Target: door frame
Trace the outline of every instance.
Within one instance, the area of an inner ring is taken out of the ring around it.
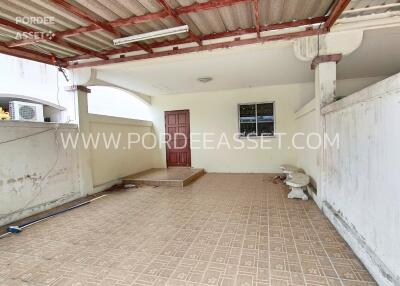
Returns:
[[[165,142],[167,139],[167,122],[166,117],[168,113],[180,112],[184,112],[187,113],[188,121],[188,148],[188,162],[186,166],[181,166],[184,167],[190,167],[192,166],[191,161],[191,150],[190,131],[190,110],[188,109],[181,109],[179,110],[172,110],[164,111],[164,118]],[[168,164],[168,152],[167,143],[165,143],[165,157],[167,169],[169,167]],[[178,166],[169,166],[172,167],[180,167]]]

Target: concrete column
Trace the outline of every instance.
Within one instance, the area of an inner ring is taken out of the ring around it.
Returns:
[[[315,65],[313,66],[315,71],[315,85],[316,109],[316,119],[318,123],[318,131],[321,137],[322,142],[324,142],[325,130],[325,118],[321,113],[321,109],[325,106],[335,101],[336,97],[336,67],[337,63],[336,60],[330,61],[326,61],[318,62],[318,58],[315,58],[314,61]],[[318,201],[318,205],[321,206],[324,199],[324,183],[325,179],[324,172],[324,156],[325,158],[324,149],[324,145],[322,145],[319,151],[317,159],[317,163],[319,167],[319,174],[317,183],[318,189],[318,193],[317,197]]]
[[[321,108],[335,101],[336,97],[336,62],[335,61],[331,62],[326,62],[318,64],[315,70],[315,93],[316,97],[320,102],[320,108]]]
[[[349,30],[351,31],[334,32],[323,35],[299,38],[294,40],[294,53],[297,58],[302,61],[312,61],[311,67],[315,72],[315,106],[316,110],[315,121],[317,124],[317,131],[321,136],[322,142],[324,142],[325,128],[325,117],[321,115],[321,110],[324,106],[328,105],[336,100],[336,65],[343,57],[352,53],[360,47],[363,39],[363,30]],[[318,151],[317,162],[319,173],[317,178],[314,178],[317,184],[317,204],[321,207],[324,200],[325,183],[327,179],[324,173],[324,167],[325,145]]]
[[[87,195],[93,193],[93,183],[91,165],[91,150],[85,148],[83,143],[81,135],[88,136],[90,132],[90,128],[88,108],[88,103],[87,96],[89,92],[90,94],[90,89],[83,86],[77,86],[72,86],[67,88],[68,91],[74,92],[74,96],[77,97],[79,125],[79,134],[80,138],[78,146],[79,166],[79,181],[81,193],[84,195]]]

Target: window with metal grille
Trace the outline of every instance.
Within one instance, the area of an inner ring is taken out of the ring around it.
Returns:
[[[264,102],[262,103],[257,103],[239,104],[239,131],[242,136],[274,136],[275,128],[275,113],[274,102]]]

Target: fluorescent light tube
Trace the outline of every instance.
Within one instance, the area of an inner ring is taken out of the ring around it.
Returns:
[[[189,31],[189,29],[188,25],[182,25],[184,26],[180,26],[172,28],[155,31],[126,37],[123,38],[113,39],[114,45],[121,45],[134,42],[147,40],[150,39],[161,37],[163,37],[175,34],[184,33]]]

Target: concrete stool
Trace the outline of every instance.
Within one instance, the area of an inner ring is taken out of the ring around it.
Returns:
[[[291,178],[291,175],[294,173],[298,173],[302,170],[292,165],[286,164],[283,165],[281,165],[280,168],[285,175],[286,180]]]
[[[283,172],[286,170],[295,170],[300,169],[292,165],[288,164],[284,164],[280,166],[280,168],[282,171]]]
[[[292,173],[290,178],[286,180],[286,184],[291,188],[291,192],[288,194],[288,198],[291,199],[296,198],[304,200],[308,200],[308,196],[305,194],[303,189],[310,183],[310,177],[307,175],[300,173]]]

